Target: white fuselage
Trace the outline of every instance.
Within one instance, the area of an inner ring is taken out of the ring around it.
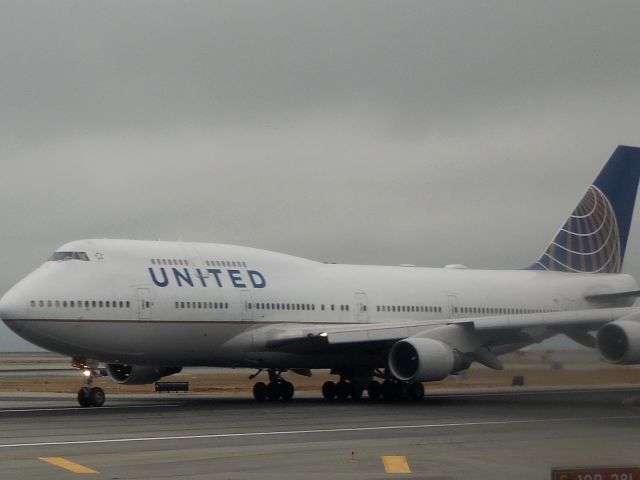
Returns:
[[[64,245],[58,252],[83,252],[88,259],[65,259],[46,262],[7,293],[2,301],[3,319],[18,334],[44,348],[79,358],[91,358],[105,362],[147,365],[203,365],[268,367],[276,364],[304,368],[327,368],[344,361],[344,352],[336,355],[273,351],[266,347],[267,338],[260,333],[265,325],[292,324],[308,325],[347,324],[489,316],[595,308],[584,298],[587,294],[637,290],[635,279],[625,274],[578,274],[528,270],[504,271],[326,264],[267,251],[226,245],[121,240],[83,240]],[[379,362],[378,356],[367,363]]]

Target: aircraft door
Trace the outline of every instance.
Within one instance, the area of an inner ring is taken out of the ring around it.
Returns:
[[[249,321],[253,320],[253,311],[252,298],[251,291],[247,290],[240,290],[240,299],[241,321]]]
[[[138,300],[138,314],[140,320],[151,319],[152,308],[152,304],[149,289],[145,288],[137,288]]]
[[[448,318],[457,318],[458,316],[458,300],[456,295],[450,294],[448,295],[447,296],[447,314]]]
[[[367,295],[363,292],[357,292],[355,295],[355,302],[356,320],[361,323],[367,323],[369,319]]]

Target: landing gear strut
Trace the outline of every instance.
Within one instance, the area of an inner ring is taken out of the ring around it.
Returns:
[[[253,388],[253,392],[254,398],[258,401],[266,401],[264,400],[275,401],[281,399],[285,401],[290,401],[293,397],[296,389],[292,383],[287,381],[281,376],[284,371],[273,369],[268,369],[269,379],[269,383],[259,382],[256,383]],[[256,375],[260,373],[261,369],[258,373],[249,378],[255,378]]]
[[[86,379],[84,386],[79,390],[77,396],[80,406],[85,407],[102,407],[105,401],[106,396],[102,388],[93,386],[93,382],[95,377],[100,375],[100,372],[96,365],[86,361],[78,361],[74,359],[72,365],[76,368],[82,369]]]

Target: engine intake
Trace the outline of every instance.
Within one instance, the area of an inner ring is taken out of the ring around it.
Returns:
[[[150,384],[155,382],[163,377],[178,373],[182,370],[182,367],[157,367],[133,365],[115,364],[107,364],[106,369],[109,376],[114,382],[121,384],[135,385]]]
[[[448,345],[440,341],[428,338],[407,338],[394,344],[390,351],[388,359],[389,368],[394,376],[400,380],[414,382],[424,382],[441,380],[451,374],[468,367],[469,363],[464,358],[461,353],[453,349]]]
[[[636,364],[640,363],[640,316],[636,314],[610,323],[603,326],[599,331],[597,335],[597,347],[602,358],[606,361],[613,364]]]

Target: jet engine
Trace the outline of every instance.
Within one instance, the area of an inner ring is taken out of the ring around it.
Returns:
[[[640,363],[640,315],[634,314],[605,325],[600,329],[597,335],[597,347],[602,358],[606,361],[613,364],[636,364]]]
[[[451,374],[467,368],[469,363],[462,354],[441,341],[428,338],[410,337],[394,344],[389,353],[388,362],[392,374],[399,380],[413,382],[424,382],[441,380]]]
[[[182,367],[159,367],[132,365],[114,364],[107,364],[106,369],[109,376],[114,382],[121,384],[135,385],[146,384],[150,384],[155,382],[163,377],[181,372]]]

